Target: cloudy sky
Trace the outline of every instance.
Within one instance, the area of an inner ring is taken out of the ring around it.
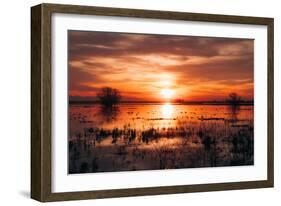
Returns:
[[[187,101],[199,101],[222,100],[226,99],[231,92],[235,92],[246,99],[253,99],[253,53],[254,41],[246,39],[216,38],[182,36],[135,34],[102,32],[68,31],[69,79],[69,93],[70,99],[81,99],[94,98],[101,87],[110,87],[118,89],[121,93],[123,100],[159,101],[166,100],[183,99]]]

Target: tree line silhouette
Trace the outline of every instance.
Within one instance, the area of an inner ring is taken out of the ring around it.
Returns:
[[[117,89],[109,87],[104,87],[100,89],[96,96],[100,104],[104,106],[105,107],[112,107],[119,104],[122,98],[120,91]],[[225,104],[226,103],[232,106],[238,106],[244,103],[245,102],[237,93],[233,92],[229,94],[229,98],[225,100]],[[182,98],[180,102],[176,101],[176,102],[181,103],[186,103]]]

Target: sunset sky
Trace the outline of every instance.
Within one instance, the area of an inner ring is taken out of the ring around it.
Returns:
[[[186,101],[200,101],[225,100],[230,92],[235,92],[243,98],[249,100],[253,100],[253,59],[254,41],[246,39],[216,38],[182,36],[135,34],[102,32],[68,31],[69,79],[69,92],[70,100],[86,100],[90,99],[95,100],[96,93],[103,87],[110,87],[118,89],[122,96],[122,100],[129,101],[172,101],[176,99],[182,99]]]

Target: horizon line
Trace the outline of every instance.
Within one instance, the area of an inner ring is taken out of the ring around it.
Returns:
[[[121,101],[116,105],[121,104],[131,104],[135,103],[142,104],[153,104],[151,103],[158,104],[183,104],[181,105],[188,104],[204,104],[223,105],[231,105],[231,103],[226,100],[222,101],[214,100],[209,100],[205,101]],[[69,100],[68,103],[71,104],[99,104],[100,102],[96,100]],[[243,100],[238,104],[241,105],[252,105],[254,104],[254,100]]]

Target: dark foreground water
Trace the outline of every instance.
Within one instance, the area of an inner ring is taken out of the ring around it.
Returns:
[[[165,169],[207,167],[224,166],[253,165],[253,146],[254,142],[253,131],[253,106],[241,106],[237,107],[226,105],[180,105],[168,104],[121,104],[117,107],[111,108],[104,108],[97,104],[69,104],[69,173],[105,172],[120,171]]]

